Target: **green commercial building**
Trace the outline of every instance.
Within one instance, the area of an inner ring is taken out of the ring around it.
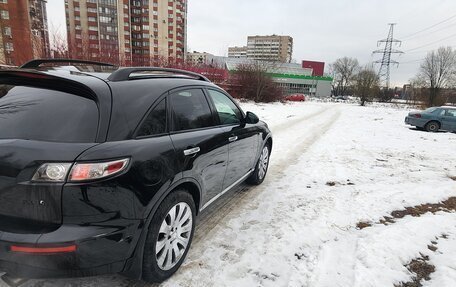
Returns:
[[[269,63],[264,63],[269,66],[268,71],[269,74],[274,80],[283,90],[285,95],[294,94],[304,94],[308,96],[323,98],[331,96],[331,84],[333,80],[331,77],[324,77],[312,76],[312,69],[308,68],[302,68],[300,64],[288,63]],[[217,57],[217,62],[224,64],[229,71],[234,72],[238,65],[251,63],[253,60],[242,58],[235,58]]]

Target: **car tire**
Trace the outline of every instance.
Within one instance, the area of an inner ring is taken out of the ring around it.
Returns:
[[[264,181],[269,166],[270,152],[271,152],[269,143],[268,145],[267,143],[263,148],[259,158],[256,164],[255,169],[252,174],[247,180],[247,183],[254,185],[258,185],[262,183]]]
[[[425,127],[426,131],[431,132],[437,132],[440,128],[440,124],[436,121],[431,121],[429,122],[425,125]]]
[[[144,248],[143,266],[142,279],[147,282],[160,283],[172,276],[179,268],[185,259],[191,244],[195,227],[195,218],[196,210],[193,198],[188,191],[180,189],[173,192],[164,199],[155,213],[150,224]]]

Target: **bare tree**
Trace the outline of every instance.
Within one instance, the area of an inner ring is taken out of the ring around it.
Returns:
[[[269,66],[274,64],[257,61],[251,61],[253,62],[238,65],[234,74],[231,78],[230,82],[231,85],[239,87],[238,89],[239,97],[252,100],[256,102],[271,102],[280,100],[282,97],[282,91],[273,81],[272,77],[268,74],[268,70],[273,67]]]
[[[51,22],[50,29],[50,33],[49,37],[50,39],[51,53],[51,57],[56,58],[69,58],[68,43],[68,42],[64,33],[52,23]]]
[[[334,63],[330,65],[330,70],[332,70],[333,75],[334,79],[333,86],[333,90],[335,95],[339,95],[346,96],[348,89],[353,82],[354,78],[359,70],[360,68],[358,60],[354,58],[343,57],[336,60]]]
[[[449,88],[456,80],[456,52],[450,47],[441,47],[436,51],[429,52],[420,67],[420,71],[418,77],[424,80],[425,87],[429,88],[429,97],[427,101],[428,106],[432,106],[436,104],[439,93],[442,88]]]
[[[358,72],[354,78],[355,80],[354,88],[356,95],[360,97],[361,106],[364,106],[366,102],[374,99],[374,97],[378,95],[380,91],[379,85],[380,85],[379,77],[378,76],[371,66],[367,66]]]

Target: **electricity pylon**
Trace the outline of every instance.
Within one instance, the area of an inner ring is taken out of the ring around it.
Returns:
[[[373,54],[383,54],[382,59],[374,62],[374,63],[381,64],[378,74],[379,77],[384,84],[387,89],[389,89],[390,83],[390,68],[391,64],[399,65],[399,62],[391,59],[391,54],[401,54],[404,52],[394,49],[393,48],[393,44],[400,47],[401,41],[393,38],[394,27],[397,23],[389,23],[390,28],[387,39],[384,39],[377,42],[378,47],[384,43],[385,45],[384,49],[373,51]]]

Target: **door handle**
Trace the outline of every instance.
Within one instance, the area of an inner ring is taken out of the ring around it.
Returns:
[[[239,138],[236,136],[232,136],[228,138],[229,142],[233,142],[237,140]]]
[[[196,147],[192,148],[184,150],[184,155],[187,156],[193,155],[199,152],[200,152],[200,148],[199,147]]]

